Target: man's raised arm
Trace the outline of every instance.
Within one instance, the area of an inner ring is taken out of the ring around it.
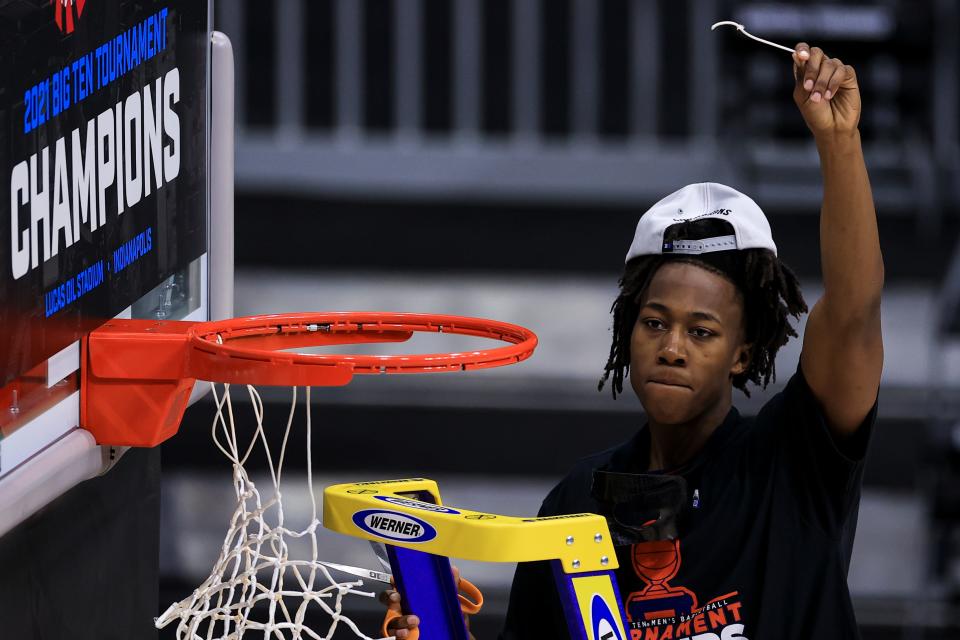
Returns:
[[[851,435],[863,421],[876,399],[883,363],[880,306],[884,275],[875,210],[858,128],[861,109],[860,92],[853,68],[827,56],[818,48],[800,42],[793,53],[795,80],[794,99],[815,139],[820,158],[824,190],[820,222],[820,241],[824,294],[811,311],[804,335],[801,368],[835,435],[842,438]]]

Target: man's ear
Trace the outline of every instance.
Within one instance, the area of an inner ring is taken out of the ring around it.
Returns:
[[[749,368],[752,358],[753,348],[752,344],[742,343],[737,349],[734,362],[731,371],[731,376],[739,375],[743,373]]]

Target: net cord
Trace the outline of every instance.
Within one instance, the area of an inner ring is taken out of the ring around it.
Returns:
[[[176,636],[178,640],[238,640],[251,631],[265,639],[330,640],[341,623],[363,640],[376,640],[361,632],[356,623],[342,612],[343,600],[348,594],[374,598],[375,593],[358,590],[364,583],[359,579],[338,583],[318,560],[317,529],[321,526],[313,484],[311,387],[305,387],[307,483],[311,507],[311,522],[304,530],[297,531],[286,528],[280,483],[298,400],[298,389],[294,386],[281,446],[275,463],[264,425],[264,404],[260,393],[252,386],[246,385],[257,426],[247,447],[240,448],[230,384],[224,384],[222,393],[211,383],[216,413],[210,432],[214,444],[232,464],[234,489],[237,503],[217,561],[208,577],[188,598],[173,604],[155,620],[159,629],[177,621]],[[259,443],[263,447],[274,495],[265,502],[244,468]],[[323,636],[307,626],[305,619],[311,604],[319,606],[332,620]],[[287,539],[298,539],[308,537],[311,555],[309,559],[290,559]],[[266,517],[271,508],[275,513],[276,524],[270,525]],[[254,609],[260,603],[267,603],[266,613]],[[289,585],[288,571],[294,583]],[[269,580],[260,579],[269,573]]]

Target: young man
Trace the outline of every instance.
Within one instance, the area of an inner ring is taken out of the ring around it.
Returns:
[[[732,406],[732,389],[773,380],[775,353],[795,333],[787,320],[807,310],[794,277],[778,258],[766,219],[752,200],[722,184],[691,185],[663,199],[640,219],[614,306],[614,338],[601,386],[612,376],[613,393],[620,392],[626,374],[645,411],[648,423],[627,443],[584,460],[545,498],[540,516],[592,511],[606,515],[618,547],[618,583],[633,640],[844,639],[859,637],[846,582],[857,515],[864,456],[875,415],[883,358],[879,305],[884,278],[875,213],[859,137],[860,96],[854,69],[801,42],[794,51],[795,100],[817,143],[825,185],[820,227],[824,293],[808,318],[799,366],[785,387],[753,418],[743,418]],[[518,565],[502,639],[568,638],[550,569],[544,562]],[[417,622],[416,616],[401,616],[391,628],[401,640]],[[396,596],[388,606],[400,608]]]

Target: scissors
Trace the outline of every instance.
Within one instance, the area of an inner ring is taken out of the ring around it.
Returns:
[[[483,604],[483,596],[479,589],[467,579],[461,578],[458,584],[458,589],[464,593],[458,595],[462,612],[471,615],[479,612]],[[393,584],[393,577],[390,573],[324,561],[318,561],[319,564],[344,573],[388,584]]]
[[[464,613],[470,615],[478,612],[483,605],[483,595],[475,585],[465,578],[461,578],[456,588],[464,594],[458,593],[456,598],[460,600],[460,610]],[[320,565],[355,576],[393,585],[393,575],[380,571],[331,562],[317,560]],[[387,628],[392,620],[401,616],[400,612],[388,608],[386,615],[383,619],[383,625],[381,629],[385,638],[392,635]],[[390,569],[390,562],[387,558],[387,550],[375,542],[371,542],[378,559],[385,569]],[[411,629],[407,640],[420,640],[420,629]]]
[[[461,610],[464,614],[472,615],[480,611],[483,604],[483,595],[475,585],[465,578],[460,578],[457,588],[464,593],[458,593]],[[394,585],[393,577],[390,573],[324,561],[318,561],[318,563],[335,570],[356,576],[388,584]],[[383,544],[371,541],[371,545],[381,565],[389,571],[391,569],[387,553]],[[390,621],[403,615],[397,611],[388,609],[382,625],[382,631],[386,637],[390,635],[387,629]],[[419,640],[419,629],[413,629],[408,637],[411,640]]]
[[[320,564],[332,569],[345,573],[372,580],[389,584],[393,583],[392,575],[388,573],[325,561],[316,561]]]

